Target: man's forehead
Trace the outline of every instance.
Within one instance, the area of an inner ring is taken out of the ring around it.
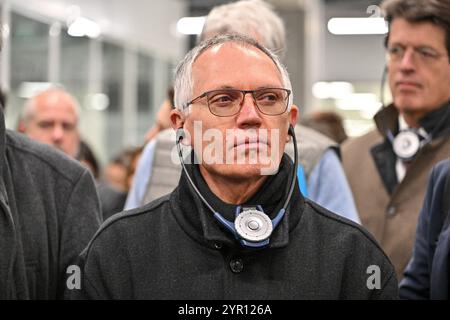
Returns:
[[[39,109],[43,110],[44,109],[63,109],[67,112],[71,112],[76,113],[76,109],[77,107],[73,99],[68,95],[60,93],[46,93],[39,96],[35,98],[35,106]]]
[[[414,42],[421,45],[437,45],[441,46],[445,48],[446,44],[445,33],[445,29],[442,27],[429,21],[421,21],[411,22],[403,18],[394,18],[390,26],[389,42]],[[426,37],[422,36],[426,33]]]
[[[212,46],[201,53],[196,59],[193,65],[194,67],[199,64],[206,63],[208,64],[214,62],[230,62],[228,61],[234,59],[238,56],[244,54],[248,57],[260,60],[266,60],[271,63],[276,67],[275,63],[268,55],[258,48],[249,44],[235,42],[229,41],[231,42],[227,42]]]
[[[213,84],[217,85],[223,81],[239,82],[240,79],[244,82],[264,79],[264,82],[271,82],[270,85],[275,86],[279,86],[283,85],[282,76],[278,67],[272,59],[272,58],[258,48],[251,45],[234,42],[226,42],[208,49],[197,57],[192,67],[192,74],[194,82],[198,84],[197,80],[203,83],[207,82],[212,85]]]

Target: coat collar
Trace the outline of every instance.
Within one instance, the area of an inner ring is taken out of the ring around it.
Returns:
[[[389,131],[395,134],[398,132],[398,118],[399,114],[393,103],[377,112],[374,118],[375,123],[378,130],[383,137],[386,137]]]
[[[434,139],[445,134],[450,130],[450,100],[440,107],[430,112],[420,119],[419,123],[425,130],[428,134],[432,134]],[[398,120],[399,114],[397,108],[392,104],[384,108],[383,108],[375,115],[374,120],[378,130],[383,137],[386,137],[388,131],[392,132],[394,135],[398,133]]]
[[[171,195],[172,212],[180,226],[194,239],[210,247],[214,247],[218,243],[243,250],[238,241],[213,217],[213,213],[205,206],[199,197],[191,187],[183,170],[178,188]],[[273,218],[284,203],[288,188],[292,177],[293,165],[289,157],[284,153],[279,171],[276,175],[269,177],[257,193],[242,206],[261,205],[270,218]],[[289,233],[298,223],[304,209],[304,200],[296,184],[295,189],[283,220],[273,232],[270,240],[269,247],[273,248],[286,246],[289,241]],[[187,169],[196,186],[214,209],[220,213],[228,220],[234,221],[235,205],[225,203],[216,196],[209,188],[201,175],[197,165],[186,165]]]
[[[422,127],[428,132],[426,133],[432,134],[433,138],[437,138],[447,134],[450,132],[450,100],[448,102],[439,108],[432,111],[424,116],[419,122]]]
[[[395,136],[398,132],[398,120],[399,114],[395,106],[392,104],[380,110],[375,116],[374,119],[379,132],[385,138],[382,142],[374,146],[370,150],[380,177],[389,194],[393,193],[398,183],[395,167],[397,159],[390,142],[387,138],[387,134],[390,130]],[[440,107],[430,112],[418,121],[419,123],[426,132],[431,135],[432,140],[431,145],[438,139],[450,133],[450,101]]]

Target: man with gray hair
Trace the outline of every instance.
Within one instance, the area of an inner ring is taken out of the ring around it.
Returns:
[[[373,239],[362,227],[332,213],[303,197],[296,182],[297,156],[294,152],[294,163],[284,152],[287,141],[296,144],[293,126],[297,121],[298,109],[292,102],[291,87],[287,71],[276,56],[252,39],[237,34],[216,37],[203,42],[188,53],[177,69],[175,81],[175,107],[170,116],[176,135],[179,157],[192,160],[189,164],[182,162],[183,170],[178,186],[172,193],[143,207],[116,215],[103,225],[81,256],[80,265],[83,275],[81,289],[72,291],[75,298],[100,299],[389,299],[397,298],[397,283],[392,265]],[[191,145],[193,150],[189,155],[182,154],[180,143]]]
[[[5,129],[3,106],[0,106],[0,278],[0,300],[9,299],[61,299],[67,285],[74,285],[75,282],[68,281],[71,276],[75,279],[80,277],[79,269],[73,268],[72,264],[97,230],[101,220],[99,203],[93,179],[87,170],[78,163],[47,145],[38,143],[18,133]],[[62,143],[61,148],[70,144]]]
[[[338,145],[320,133],[304,126],[296,125],[295,130],[298,135],[299,163],[298,177],[302,193],[326,208],[347,218],[359,223],[359,219],[350,189],[337,153]],[[269,4],[260,0],[245,0],[218,6],[212,9],[206,20],[199,40],[205,40],[219,34],[230,33],[238,33],[251,37],[279,55],[283,55],[286,49],[284,24],[281,18],[274,12]],[[138,164],[136,178],[129,193],[125,209],[131,209],[149,202],[172,191],[178,182],[182,168],[171,161],[171,151],[174,147],[173,133],[170,129],[160,133],[157,137],[146,146]],[[291,156],[294,150],[290,144],[287,151]],[[329,184],[328,180],[333,180],[334,184]]]
[[[75,159],[79,150],[80,137],[78,128],[79,106],[75,98],[67,92],[59,88],[51,88],[40,93],[28,100],[24,108],[22,117],[24,133],[32,139],[44,143],[52,145]]]
[[[54,87],[43,91],[34,96],[27,101],[22,112],[21,127],[20,131],[32,139],[52,146],[58,149],[74,159],[81,160],[80,148],[81,138],[78,124],[80,108],[78,101],[70,93],[59,87]],[[120,211],[123,207],[125,195],[110,186],[102,181],[98,181],[96,185],[101,204],[102,214],[105,219],[111,215]]]

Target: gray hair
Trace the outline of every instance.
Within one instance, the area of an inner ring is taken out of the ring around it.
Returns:
[[[286,48],[285,37],[285,28],[282,20],[273,10],[271,5],[261,0],[244,0],[214,7],[207,16],[199,41],[203,41],[216,35],[230,33],[238,33],[250,37],[256,36],[258,41],[278,55],[278,56],[283,57]]]
[[[56,85],[49,88],[39,92],[25,102],[20,118],[26,126],[34,117],[36,111],[36,107],[37,99],[43,95],[54,94],[62,95],[66,97],[70,101],[74,107],[74,110],[78,121],[80,110],[80,106],[76,98],[66,91],[61,87]]]
[[[276,55],[253,39],[239,34],[227,34],[225,35],[219,35],[202,42],[191,50],[187,54],[177,67],[175,75],[174,94],[175,105],[178,110],[185,111],[187,103],[192,99],[193,89],[192,66],[199,56],[204,52],[221,44],[231,42],[236,43],[245,47],[253,47],[258,49],[268,56],[275,64],[281,75],[283,87],[292,91],[292,87],[287,70]],[[293,99],[293,94],[291,93],[288,104],[289,109],[291,108]]]

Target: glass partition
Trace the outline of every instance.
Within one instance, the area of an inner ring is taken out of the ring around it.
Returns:
[[[154,116],[153,95],[154,86],[153,81],[153,62],[152,58],[146,55],[140,53],[138,56],[138,78],[137,87],[138,119],[138,129],[137,127],[138,139],[139,141],[143,141],[145,134],[150,127],[153,126],[155,120]]]
[[[106,113],[106,148],[107,158],[110,159],[119,153],[124,148],[123,143],[124,126],[123,125],[123,89],[124,85],[123,81],[124,77],[124,52],[123,48],[115,44],[107,42],[103,42],[102,49],[102,91],[107,97],[109,102],[108,107],[105,111]]]
[[[24,103],[26,100],[44,87],[49,85],[48,82],[49,32],[49,26],[44,23],[36,21],[22,15],[12,12],[11,15],[10,40],[10,87],[11,91],[8,95],[7,124],[8,128],[15,128]]]

